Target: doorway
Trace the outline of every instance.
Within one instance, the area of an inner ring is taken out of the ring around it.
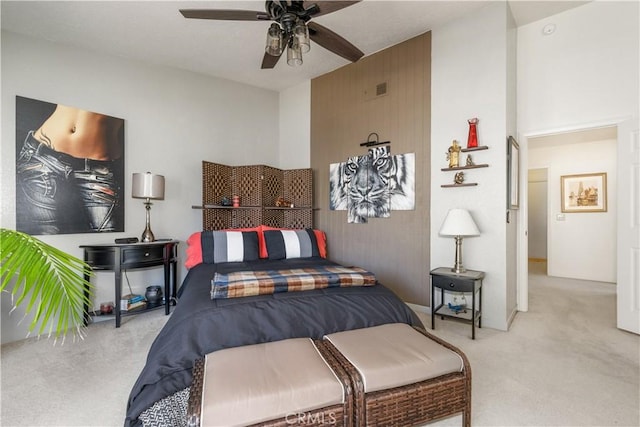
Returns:
[[[547,274],[547,235],[548,213],[548,168],[528,169],[528,205],[529,209],[528,224],[528,258],[530,271],[533,270],[540,274]]]
[[[519,213],[521,228],[519,232],[518,247],[522,252],[519,258],[518,299],[518,310],[528,311],[528,292],[529,258],[547,259],[546,274],[553,276],[616,283],[616,249],[617,237],[616,220],[617,202],[616,198],[617,188],[616,176],[617,158],[617,123],[608,123],[597,127],[563,130],[526,136],[520,139],[524,146],[521,181],[527,182],[522,195],[528,202]],[[603,213],[562,213],[561,200],[561,176],[604,171],[607,175],[607,211]],[[530,197],[543,197],[546,188],[546,203],[529,201]],[[534,170],[531,185],[528,178],[529,169]]]

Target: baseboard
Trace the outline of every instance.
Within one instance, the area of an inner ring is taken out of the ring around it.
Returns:
[[[508,331],[518,311],[516,306],[513,310],[508,318],[507,323],[507,331]]]

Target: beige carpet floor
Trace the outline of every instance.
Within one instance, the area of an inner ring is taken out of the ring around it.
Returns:
[[[470,326],[459,322],[436,319],[436,328],[434,333],[462,349],[469,358],[472,369],[472,424],[480,426],[640,426],[640,336],[616,329],[616,301],[615,284],[548,277],[544,273],[546,266],[541,263],[531,263],[529,281],[529,312],[518,313],[508,333],[484,328],[476,332],[476,341],[470,340]],[[437,423],[437,425],[460,425],[461,416]],[[429,318],[424,325],[431,325]]]
[[[470,326],[456,321],[436,319],[435,333],[462,349],[470,359],[473,375],[472,425],[481,426],[640,426],[640,337],[615,329],[615,288],[613,284],[553,278],[534,272],[530,276],[530,312],[517,314],[509,333],[483,328],[477,331],[476,341],[470,339]],[[85,341],[54,346],[52,341],[33,339],[1,346],[0,426],[120,426],[123,422],[128,394],[145,361],[147,351],[156,335],[167,319],[160,310],[148,314],[125,318],[121,328],[115,329],[111,322],[91,325]],[[460,416],[437,422],[437,426],[460,425]],[[430,327],[429,316],[421,315],[426,327]]]

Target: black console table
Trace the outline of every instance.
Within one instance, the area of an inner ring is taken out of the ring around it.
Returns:
[[[123,270],[138,269],[160,266],[164,266],[164,300],[165,314],[169,315],[171,300],[175,301],[176,295],[176,282],[177,248],[179,241],[175,240],[162,240],[152,242],[124,244],[106,244],[80,245],[84,250],[84,260],[96,271],[109,270],[114,272],[115,280],[115,299],[114,306],[116,328],[120,327],[121,319],[123,315],[142,313],[162,306],[131,311],[122,313],[120,307],[120,302],[122,295],[122,274]],[[89,323],[89,308],[85,303],[85,324]],[[88,282],[89,278],[86,274],[85,278]]]

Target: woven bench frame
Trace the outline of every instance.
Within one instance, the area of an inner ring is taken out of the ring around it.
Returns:
[[[345,403],[312,410],[304,411],[305,418],[302,423],[306,426],[312,426],[317,427],[330,425],[340,427],[353,427],[354,411],[354,403],[351,379],[345,370],[328,349],[323,341],[315,339],[314,344],[343,386]],[[189,398],[187,408],[187,427],[200,427],[200,413],[202,400],[205,359],[200,357],[194,364]],[[293,425],[297,425],[296,418],[284,417],[251,425],[251,427],[289,427]]]
[[[325,346],[342,365],[351,378],[355,401],[354,426],[359,427],[384,426],[414,426],[423,424],[461,413],[463,417],[463,426],[470,427],[471,423],[471,369],[467,358],[458,348],[419,328],[414,328],[426,337],[457,353],[462,358],[464,371],[445,375],[417,383],[369,393],[364,393],[364,384],[358,371],[339,351],[335,346],[328,341],[323,342]]]

